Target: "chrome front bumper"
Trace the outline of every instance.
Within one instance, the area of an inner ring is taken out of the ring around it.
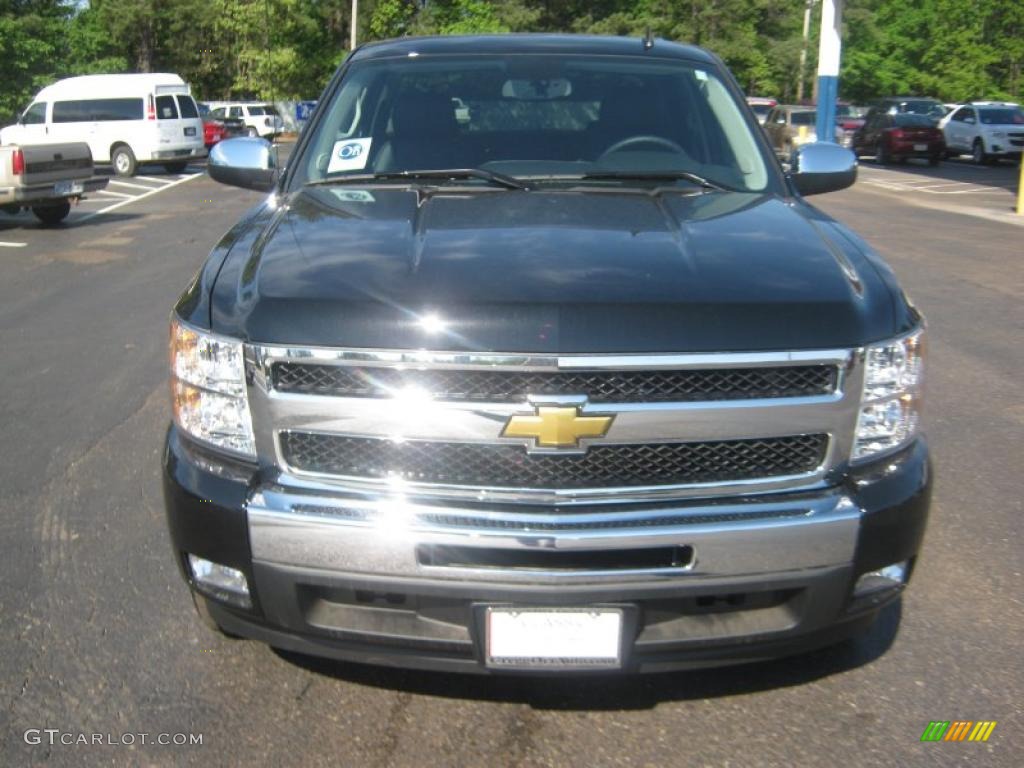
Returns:
[[[848,565],[854,560],[861,511],[851,499],[840,493],[734,503],[694,502],[642,508],[587,508],[579,512],[556,507],[552,512],[489,506],[419,504],[397,496],[343,498],[333,495],[299,493],[274,487],[256,491],[247,506],[253,561],[349,574],[503,583],[556,584],[671,580],[683,586],[707,578],[736,577]],[[623,552],[668,547],[684,548],[690,555],[685,562],[654,567],[600,569],[559,565],[560,552],[577,564],[579,553]],[[459,564],[439,565],[422,556],[428,547],[457,547],[464,556]],[[547,552],[552,568],[515,566],[516,553]]]

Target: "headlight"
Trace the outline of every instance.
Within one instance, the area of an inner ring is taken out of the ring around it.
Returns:
[[[206,444],[252,459],[256,456],[254,440],[245,387],[243,347],[239,341],[202,332],[185,325],[175,318],[171,322],[170,365],[173,412],[175,423],[190,436]]]
[[[924,332],[922,328],[910,335],[885,344],[869,347],[866,352],[864,383],[857,429],[852,454],[854,460],[863,459],[901,447],[910,441],[917,432],[922,395],[924,352]]]

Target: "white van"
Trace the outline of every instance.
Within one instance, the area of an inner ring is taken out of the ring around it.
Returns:
[[[89,144],[95,163],[111,163],[117,175],[132,176],[140,163],[159,162],[171,173],[181,172],[192,159],[206,156],[202,122],[188,85],[176,74],[138,74],[90,75],[64,79],[42,89],[14,126],[7,127],[0,131],[0,143],[43,143],[84,141]]]

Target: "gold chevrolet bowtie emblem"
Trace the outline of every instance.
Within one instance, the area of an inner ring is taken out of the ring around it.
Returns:
[[[544,406],[536,406],[535,415],[514,415],[506,424],[501,436],[508,437],[534,439],[536,447],[545,448],[578,448],[581,438],[594,438],[603,437],[608,431],[614,418],[612,415],[602,415],[586,416],[581,415],[578,407]]]

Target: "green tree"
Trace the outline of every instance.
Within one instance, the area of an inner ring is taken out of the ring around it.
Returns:
[[[72,8],[62,0],[0,0],[0,60],[3,64],[3,76],[0,82],[0,118],[5,123],[11,122],[28,103],[38,89],[52,81],[54,71],[59,70],[66,46],[67,26]]]

